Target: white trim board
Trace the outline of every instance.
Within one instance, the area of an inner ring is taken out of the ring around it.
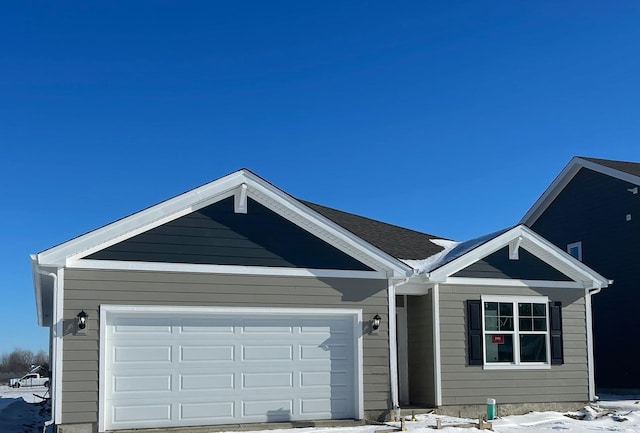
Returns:
[[[219,274],[261,275],[270,276],[295,276],[325,278],[332,278],[387,279],[386,273],[379,271],[340,270],[273,267],[226,265],[213,265],[178,263],[125,261],[97,260],[82,259],[67,262],[67,268],[72,269],[126,270],[137,271],[173,272]]]

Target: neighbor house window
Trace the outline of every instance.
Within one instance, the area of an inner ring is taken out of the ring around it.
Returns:
[[[567,245],[567,252],[572,256],[581,261],[582,261],[582,242],[575,242]]]
[[[522,297],[482,296],[482,325],[485,368],[500,368],[516,366],[550,366],[550,357],[549,318],[548,299],[544,297]]]

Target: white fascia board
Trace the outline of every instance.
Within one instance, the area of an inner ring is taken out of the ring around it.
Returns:
[[[560,288],[585,289],[585,285],[581,282],[571,281],[556,281],[534,280],[501,279],[485,278],[451,277],[446,279],[444,283],[439,284],[444,285],[486,286],[491,287],[515,287],[538,288]]]
[[[30,256],[32,272],[32,278],[34,287],[34,291],[36,307],[37,318],[39,326],[44,326],[43,313],[41,280],[40,275],[38,271],[39,267],[36,258],[36,256],[32,254]]]
[[[436,392],[436,406],[438,407],[442,405],[442,370],[441,366],[442,362],[441,353],[441,341],[440,318],[440,285],[436,283],[433,287],[432,312],[433,318],[433,334],[432,334],[434,350],[434,377]]]
[[[39,263],[58,267],[65,266],[67,258],[80,258],[180,217],[233,194],[233,189],[242,184],[245,178],[246,170],[241,170],[214,181],[121,219],[52,248],[39,253],[37,257]]]
[[[429,274],[430,281],[444,283],[453,280],[450,276],[506,246],[515,239],[522,238],[520,247],[527,250],[551,266],[578,282],[583,289],[587,285],[592,288],[602,288],[608,286],[608,280],[568,254],[524,225],[519,225],[445,265],[435,270]],[[539,248],[552,258],[554,262],[535,254],[533,246]],[[526,280],[525,285],[530,286],[535,282]],[[507,280],[505,281],[513,283],[519,280]],[[487,279],[466,279],[483,281]],[[553,283],[562,285],[562,281]]]
[[[67,268],[74,269],[113,270],[193,273],[220,274],[258,275],[273,276],[294,276],[324,278],[347,278],[370,279],[387,279],[386,273],[381,271],[337,270],[329,269],[319,269],[249,266],[231,265],[215,265],[199,264],[152,262],[95,260],[81,259],[67,262]]]
[[[583,167],[633,184],[640,185],[640,177],[636,176],[578,157],[573,157],[570,161],[522,218],[519,223],[529,226],[533,225],[541,215],[563,190],[578,172]]]

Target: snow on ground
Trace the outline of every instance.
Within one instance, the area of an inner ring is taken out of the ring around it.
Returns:
[[[48,389],[43,387],[26,387],[14,389],[7,386],[0,386],[0,433],[41,433],[45,422],[50,418],[50,411],[49,404],[45,402],[34,394],[44,396]]]
[[[640,396],[627,396],[601,395],[601,400],[590,405],[579,411],[567,413],[553,412],[535,412],[518,416],[506,416],[492,421],[494,433],[588,433],[593,432],[640,433]],[[45,421],[49,419],[49,406],[35,395],[45,395],[47,389],[42,387],[12,389],[6,386],[0,386],[0,433],[41,433]],[[406,421],[406,430],[411,433],[433,433],[438,418],[442,422],[442,433],[480,433],[476,428],[455,427],[458,425],[475,421],[433,414],[416,416],[416,421]],[[268,433],[370,433],[395,427],[400,427],[400,423],[389,423],[389,425],[370,425],[358,427],[308,428],[269,430]]]

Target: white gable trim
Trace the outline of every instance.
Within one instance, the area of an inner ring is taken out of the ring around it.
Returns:
[[[498,287],[516,287],[539,288],[572,288],[585,289],[585,285],[583,282],[571,281],[556,281],[534,280],[500,279],[487,278],[449,277],[445,283],[440,284],[481,286]]]
[[[550,185],[524,216],[519,223],[529,226],[535,223],[542,214],[576,175],[581,168],[586,168],[596,172],[616,178],[633,184],[640,185],[640,177],[608,167],[602,165],[579,157],[574,157],[558,175]]]
[[[260,275],[271,276],[294,276],[324,278],[348,278],[371,279],[387,279],[386,273],[379,271],[342,270],[274,267],[227,265],[214,265],[179,263],[153,262],[98,260],[79,259],[67,261],[66,267],[72,269],[114,270],[195,273],[218,274]]]
[[[602,288],[608,286],[608,280],[534,232],[526,226],[519,225],[481,245],[476,248],[429,273],[428,277],[431,282],[444,283],[457,280],[460,282],[461,278],[450,278],[454,274],[487,256],[509,245],[513,240],[518,240],[520,247],[525,249],[535,256],[540,259],[578,283],[578,287],[587,288]],[[476,284],[485,279],[472,279],[464,278],[468,282]],[[508,279],[509,285],[514,283],[518,280]],[[520,284],[531,284],[530,280]],[[554,282],[558,284],[563,282]]]
[[[240,200],[236,205],[236,210],[243,212],[242,199],[248,196],[295,224],[347,254],[366,264],[377,271],[384,272],[390,276],[408,276],[413,272],[410,267],[349,232],[343,228],[309,208],[248,170],[241,170],[236,172],[100,228],[45,251],[37,255],[37,261],[40,266],[62,267],[75,262],[91,254],[231,196],[236,196]]]

